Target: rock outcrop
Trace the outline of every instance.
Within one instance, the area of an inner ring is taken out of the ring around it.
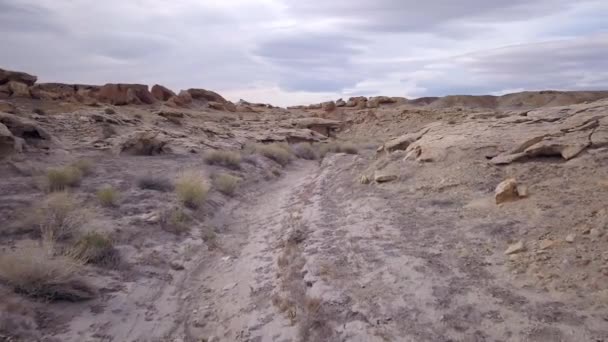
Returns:
[[[167,101],[171,98],[176,95],[173,91],[161,85],[157,84],[155,84],[151,89],[151,93],[153,97],[160,101]]]
[[[187,90],[193,100],[202,100],[210,102],[215,102],[223,104],[229,101],[227,101],[227,100],[217,93],[212,91],[203,89],[192,88]]]
[[[148,86],[140,84],[106,84],[100,88],[98,93],[96,95],[97,100],[115,105],[125,105],[132,104],[136,105],[143,104],[153,104],[156,100],[148,90]]]
[[[9,71],[10,70],[0,69],[0,85],[5,84],[11,82],[16,82],[24,84],[27,86],[33,86],[37,80],[37,77],[23,72]]]

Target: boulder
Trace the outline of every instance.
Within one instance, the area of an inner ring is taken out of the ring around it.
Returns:
[[[224,105],[221,103],[216,102],[212,101],[208,102],[208,107],[212,109],[221,110],[219,111],[224,111],[225,109]]]
[[[33,86],[37,80],[37,77],[23,72],[19,72],[0,69],[0,85],[8,83],[12,81],[24,84],[27,86]]]
[[[29,88],[27,84],[15,81],[9,81],[7,84],[12,98],[13,97],[31,98],[31,94]]]
[[[389,97],[383,96],[379,96],[375,97],[371,97],[367,102],[366,106],[369,108],[377,108],[382,104],[386,104],[395,103],[395,100]]]
[[[134,155],[144,155],[148,156],[161,154],[169,151],[167,146],[168,142],[167,137],[159,132],[145,131],[138,131],[127,136],[120,142],[118,144],[116,148],[118,153],[120,154],[124,153]]]
[[[336,109],[336,105],[335,102],[331,101],[326,102],[322,103],[322,107],[325,112],[331,112],[335,110]]]
[[[13,153],[13,152],[17,151],[19,147],[17,146],[15,137],[13,135],[10,131],[4,124],[0,123],[0,158],[2,158]]]
[[[506,202],[515,200],[519,198],[517,181],[513,178],[508,178],[502,182],[496,187],[495,192],[495,196],[496,204],[500,204]]]
[[[157,100],[162,101],[166,101],[170,99],[172,97],[177,95],[174,92],[167,88],[161,85],[155,84],[151,89],[151,93]]]
[[[410,145],[420,139],[428,130],[423,130],[418,132],[405,134],[401,136],[388,141],[378,148],[377,152],[385,152],[390,153],[399,150],[407,150]]]
[[[0,101],[0,112],[10,113],[13,114],[17,114],[18,110],[17,109],[12,103],[3,101]]]
[[[189,92],[183,90],[176,96],[174,96],[169,99],[166,103],[167,106],[175,108],[182,107],[186,107],[192,103],[193,99]]]
[[[346,106],[346,102],[344,100],[340,99],[338,99],[335,103],[336,107],[342,107]]]
[[[22,144],[24,142],[30,145],[48,149],[49,146],[54,140],[48,132],[30,120],[12,114],[4,113],[0,113],[0,124],[7,128],[8,130],[15,138],[16,143]],[[4,135],[6,141],[6,130]]]
[[[156,100],[148,90],[148,86],[140,84],[106,84],[99,89],[99,91],[96,95],[96,99],[102,102],[106,102],[115,105],[140,104],[153,104]]]
[[[398,179],[398,175],[392,173],[380,171],[379,172],[378,170],[374,172],[374,181],[378,183],[390,182]]]
[[[360,97],[352,97],[346,102],[345,106],[348,107],[361,107],[365,108],[365,105],[367,101],[367,98],[362,96],[358,96]]]
[[[225,100],[222,96],[215,92],[203,89],[192,88],[187,90],[187,91],[191,96],[192,99],[197,100],[202,100],[224,104],[225,103],[229,101]]]

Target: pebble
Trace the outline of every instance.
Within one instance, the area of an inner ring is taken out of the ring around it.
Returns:
[[[574,234],[568,234],[565,239],[565,241],[569,243],[573,243],[575,240],[576,235]]]

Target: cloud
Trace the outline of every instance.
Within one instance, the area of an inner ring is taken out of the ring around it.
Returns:
[[[192,87],[204,87],[222,92],[234,100],[251,96],[250,100],[285,105],[359,95],[429,96],[456,93],[495,93],[510,89],[571,89],[608,88],[606,57],[608,2],[596,0],[568,1],[564,0],[512,1],[484,0],[431,0],[424,2],[409,0],[335,0],[331,1],[261,0],[175,0],[101,1],[91,0],[0,0],[0,67],[31,72],[38,75],[40,80],[99,84],[108,82],[161,83],[177,90]]]

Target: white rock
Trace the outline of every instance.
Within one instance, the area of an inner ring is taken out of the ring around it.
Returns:
[[[524,251],[525,249],[524,242],[520,240],[520,241],[509,246],[505,252],[503,252],[507,255],[509,255],[519,253]]]
[[[569,243],[573,243],[575,240],[576,235],[572,233],[566,236],[565,241]]]

